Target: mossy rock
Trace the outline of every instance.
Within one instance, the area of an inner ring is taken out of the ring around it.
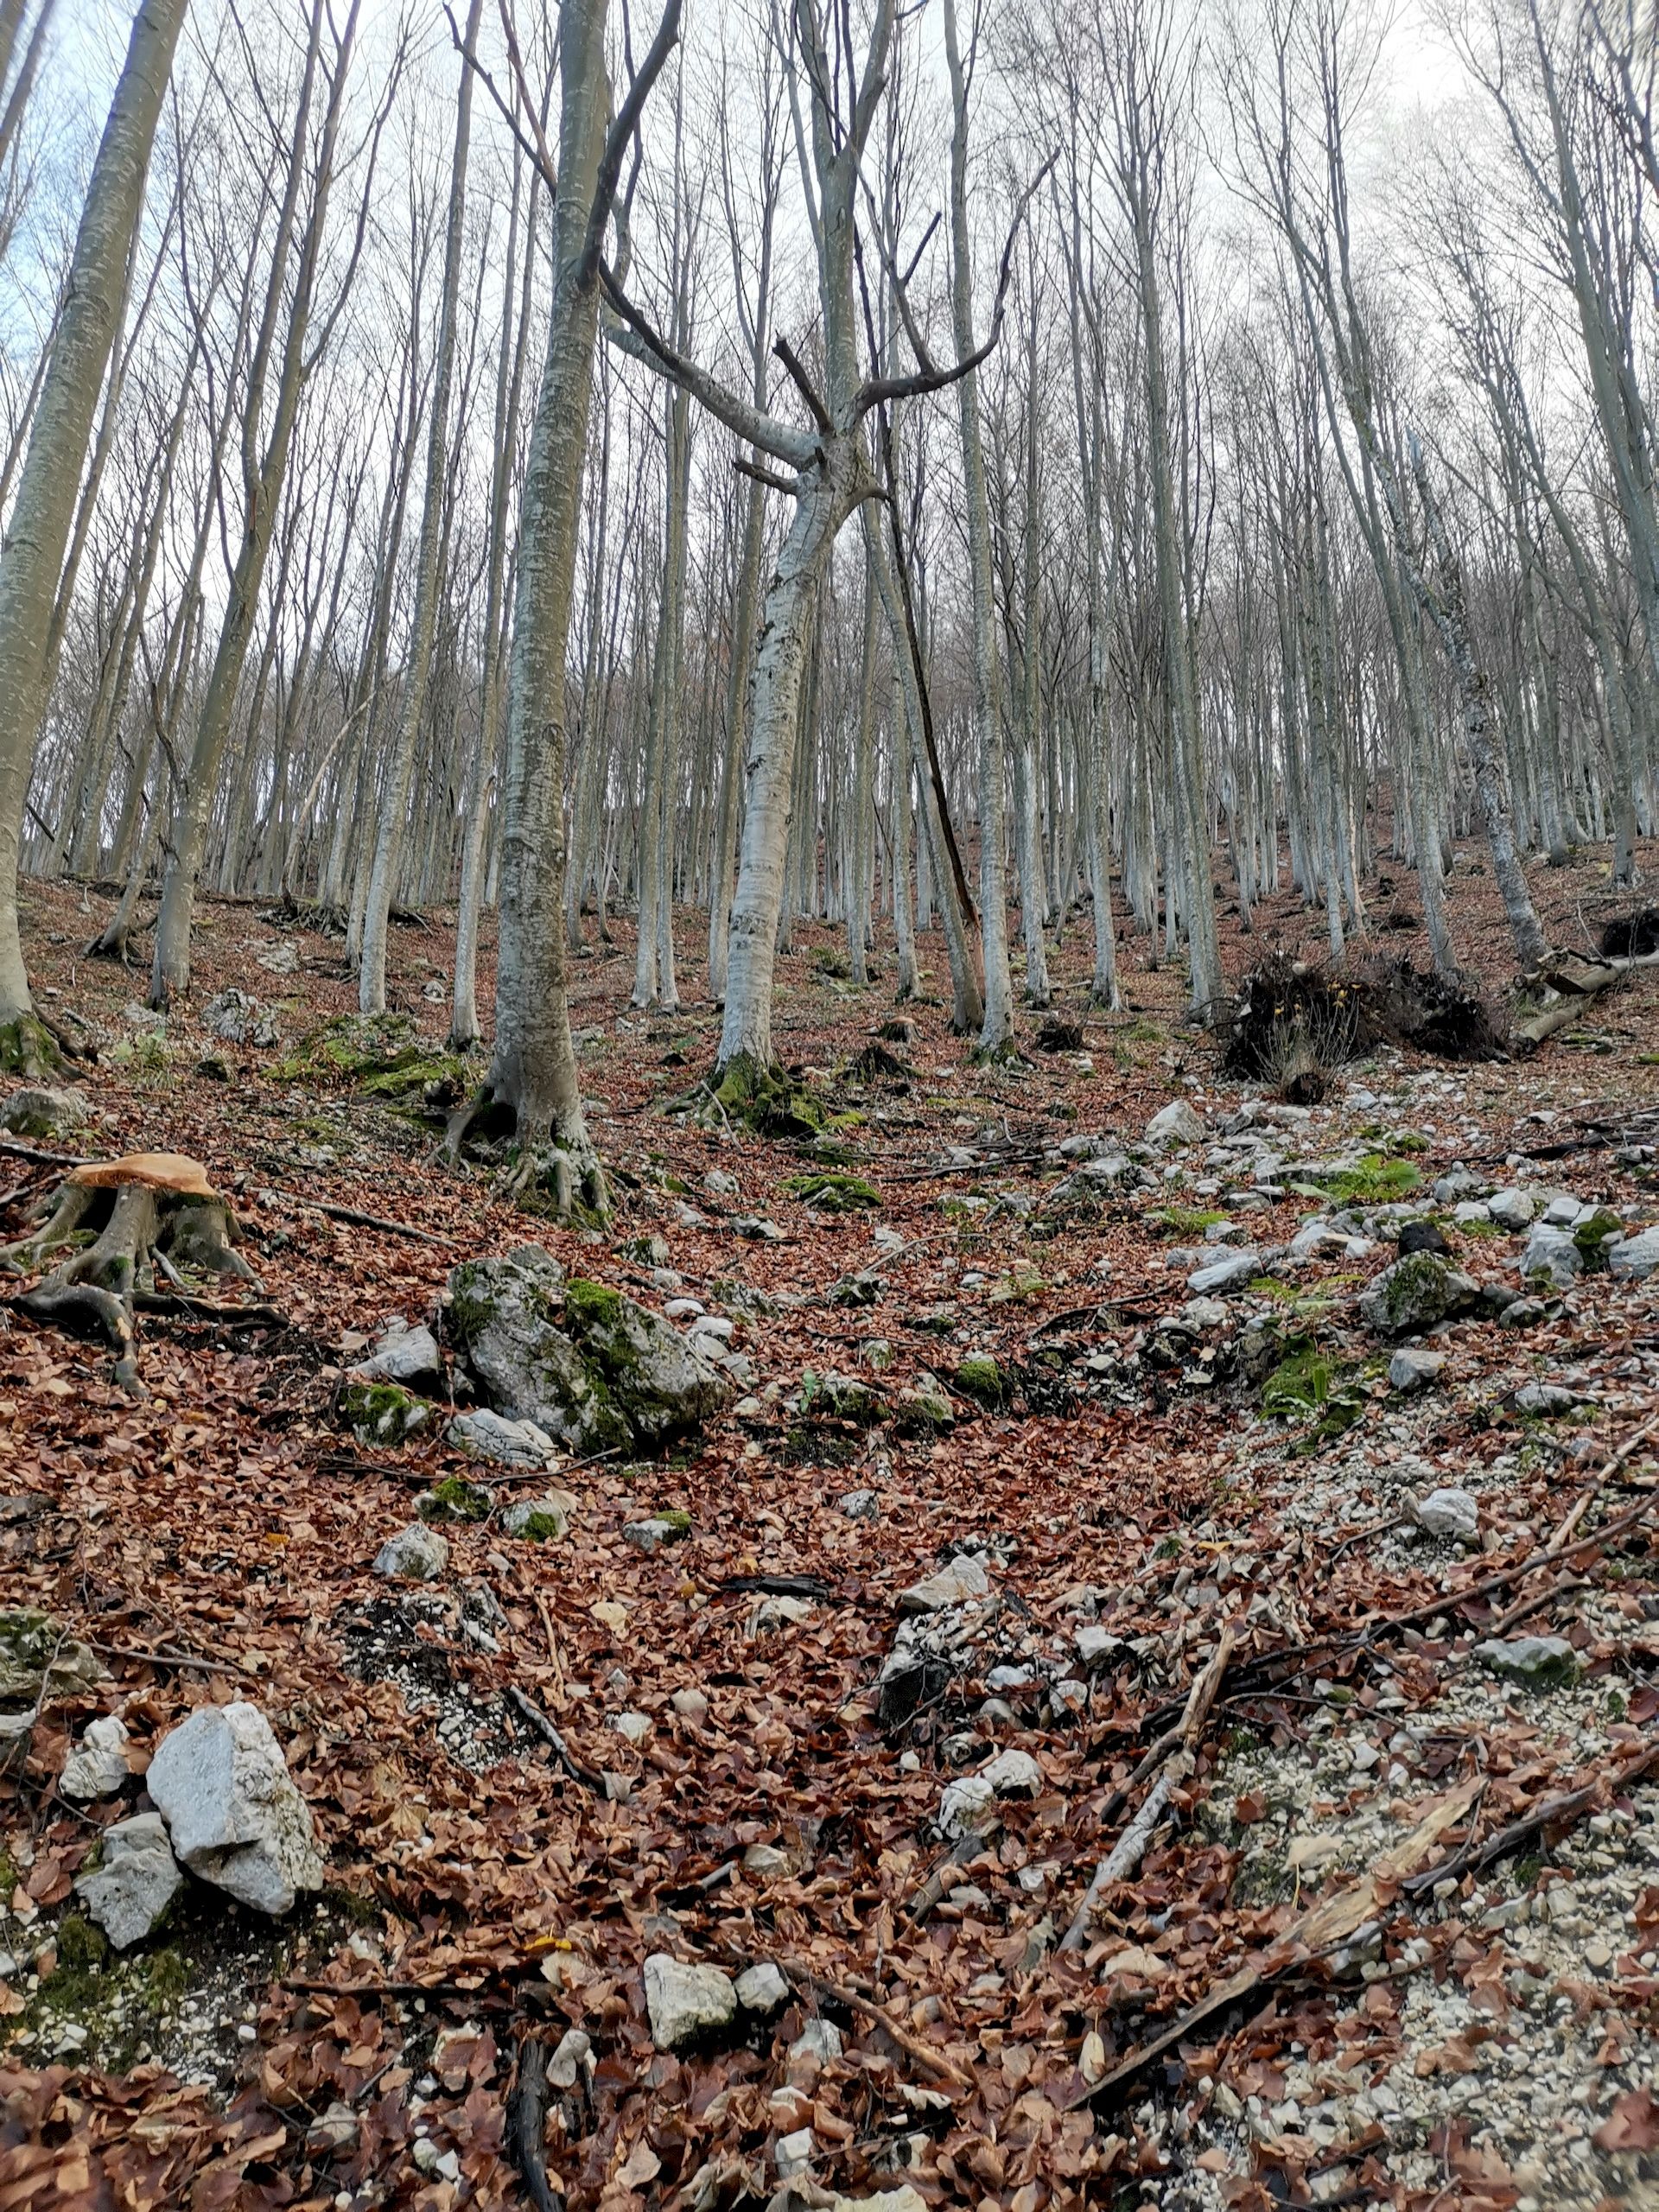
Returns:
[[[830,1305],[844,1309],[861,1309],[873,1306],[879,1300],[882,1287],[880,1277],[869,1271],[860,1271],[839,1279],[831,1285],[827,1294]]]
[[[896,1433],[905,1436],[942,1435],[954,1426],[956,1416],[954,1404],[943,1389],[931,1380],[920,1382],[899,1396],[893,1409],[893,1427]]]
[[[447,1477],[416,1500],[416,1510],[421,1520],[435,1522],[478,1522],[489,1517],[494,1501],[489,1489],[454,1476]]]
[[[886,1419],[888,1410],[885,1399],[872,1386],[857,1377],[838,1373],[819,1374],[810,1369],[803,1372],[799,1400],[804,1414],[846,1421],[860,1427],[870,1427]]]
[[[1583,1258],[1586,1269],[1594,1270],[1606,1266],[1606,1245],[1628,1235],[1627,1226],[1619,1215],[1610,1208],[1599,1207],[1591,1217],[1575,1224],[1572,1231],[1573,1240]]]
[[[846,1213],[880,1206],[881,1196],[874,1185],[861,1179],[843,1173],[816,1173],[796,1175],[786,1179],[781,1187],[788,1194],[823,1212]]]
[[[91,1119],[92,1110],[85,1095],[76,1090],[33,1086],[17,1090],[0,1105],[0,1127],[14,1136],[38,1141],[62,1140],[71,1136]]]
[[[577,1451],[658,1450],[690,1433],[728,1401],[733,1388],[722,1371],[666,1322],[608,1286],[565,1275],[556,1262],[539,1248],[527,1247],[501,1258],[466,1262],[451,1272],[445,1314],[445,1330],[461,1351],[493,1409],[513,1420],[530,1420]]]
[[[1001,1408],[1009,1395],[1009,1385],[997,1360],[988,1353],[975,1353],[966,1356],[957,1365],[954,1378],[956,1389],[988,1409]]]
[[[104,1670],[88,1645],[70,1637],[62,1624],[48,1613],[31,1607],[0,1611],[0,1702],[33,1705],[41,1693],[43,1678],[49,1669],[48,1692],[60,1695],[84,1690],[102,1680]]]
[[[26,1081],[44,1081],[60,1071],[63,1058],[54,1038],[39,1018],[31,1013],[19,1015],[0,1026],[0,1077],[22,1078]]]
[[[1332,1361],[1310,1344],[1305,1343],[1281,1359],[1263,1385],[1262,1404],[1264,1414],[1298,1418],[1325,1406],[1330,1395],[1333,1370]]]
[[[340,1391],[339,1417],[360,1444],[399,1444],[428,1423],[432,1410],[427,1403],[394,1383],[377,1382],[347,1384]]]

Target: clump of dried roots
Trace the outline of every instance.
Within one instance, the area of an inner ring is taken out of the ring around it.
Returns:
[[[1225,1071],[1257,1081],[1291,1103],[1314,1103],[1325,1095],[1336,1070],[1383,1042],[1403,1046],[1443,1058],[1466,1062],[1502,1058],[1505,1049],[1502,1032],[1479,995],[1459,981],[1414,969],[1408,960],[1374,959],[1342,973],[1275,951],[1244,976],[1216,1023]]]

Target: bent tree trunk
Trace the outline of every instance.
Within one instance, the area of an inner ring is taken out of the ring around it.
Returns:
[[[89,183],[59,323],[0,560],[0,1065],[35,1067],[53,1058],[46,1033],[34,1020],[18,931],[16,880],[23,811],[48,678],[48,630],[101,385],[113,342],[127,262],[140,218],[151,147],[187,0],[144,0],[135,19],[126,57]]]

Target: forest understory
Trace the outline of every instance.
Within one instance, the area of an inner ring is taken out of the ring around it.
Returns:
[[[134,975],[79,957],[108,902],[37,883],[23,897],[28,963],[90,1116],[70,1135],[6,1137],[3,1235],[14,1239],[77,1159],[174,1152],[201,1163],[257,1283],[177,1279],[137,1315],[135,1395],[102,1343],[7,1304],[1,1338],[0,2206],[496,2206],[719,2208],[1380,2205],[1537,2211],[1659,2205],[1659,1563],[1652,1533],[1659,1318],[1640,1231],[1659,1217],[1659,989],[1638,969],[1529,1059],[1457,1065],[1382,1047],[1299,1109],[1219,1072],[1215,1039],[1184,1020],[1185,977],[1123,938],[1124,1013],[1090,1009],[1086,917],[1052,954],[1056,1007],[1020,1016],[1020,1059],[982,1065],[949,1029],[937,976],[893,1031],[889,944],[855,990],[829,927],[804,927],[779,963],[779,1043],[827,1117],[821,1133],[772,1140],[684,1109],[717,1034],[690,959],[677,1015],[630,1014],[631,925],[575,965],[571,1001],[584,1096],[616,1207],[602,1230],[531,1217],[435,1154],[443,1113],[470,1080],[445,1054],[451,918],[435,911],[392,930],[389,1021],[363,1023],[338,942],[254,901],[205,903],[193,996],[156,1017]],[[196,1708],[256,1707],[308,1809],[316,1854],[275,1914],[188,1874],[149,1933],[111,1948],[84,1883],[110,1828],[148,1810],[150,1759]],[[565,1327],[632,1300],[695,1347],[700,1416],[628,1414],[620,1366],[564,1438],[477,1456],[492,1374],[478,1262],[535,1244],[563,1268]],[[1550,942],[1589,951],[1616,912],[1602,851],[1528,874]],[[1448,879],[1448,915],[1467,963],[1499,996],[1512,964],[1492,878],[1471,845]],[[1288,896],[1222,924],[1228,976],[1318,928]],[[1372,882],[1373,944],[1417,952],[1409,906]],[[352,1379],[391,1332],[404,1381]],[[1080,1049],[1040,1049],[1057,1020],[1081,1026]]]

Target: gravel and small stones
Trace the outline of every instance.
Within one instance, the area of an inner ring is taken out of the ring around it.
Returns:
[[[503,1702],[494,1695],[473,1695],[451,1655],[466,1649],[495,1649],[497,1628],[503,1624],[499,1605],[482,1585],[459,1593],[409,1588],[363,1603],[348,1605],[334,1616],[333,1627],[343,1647],[346,1670],[359,1680],[396,1687],[410,1715],[431,1714],[435,1738],[451,1758],[472,1772],[484,1773],[506,1758],[533,1756],[537,1741],[508,1731]]]

